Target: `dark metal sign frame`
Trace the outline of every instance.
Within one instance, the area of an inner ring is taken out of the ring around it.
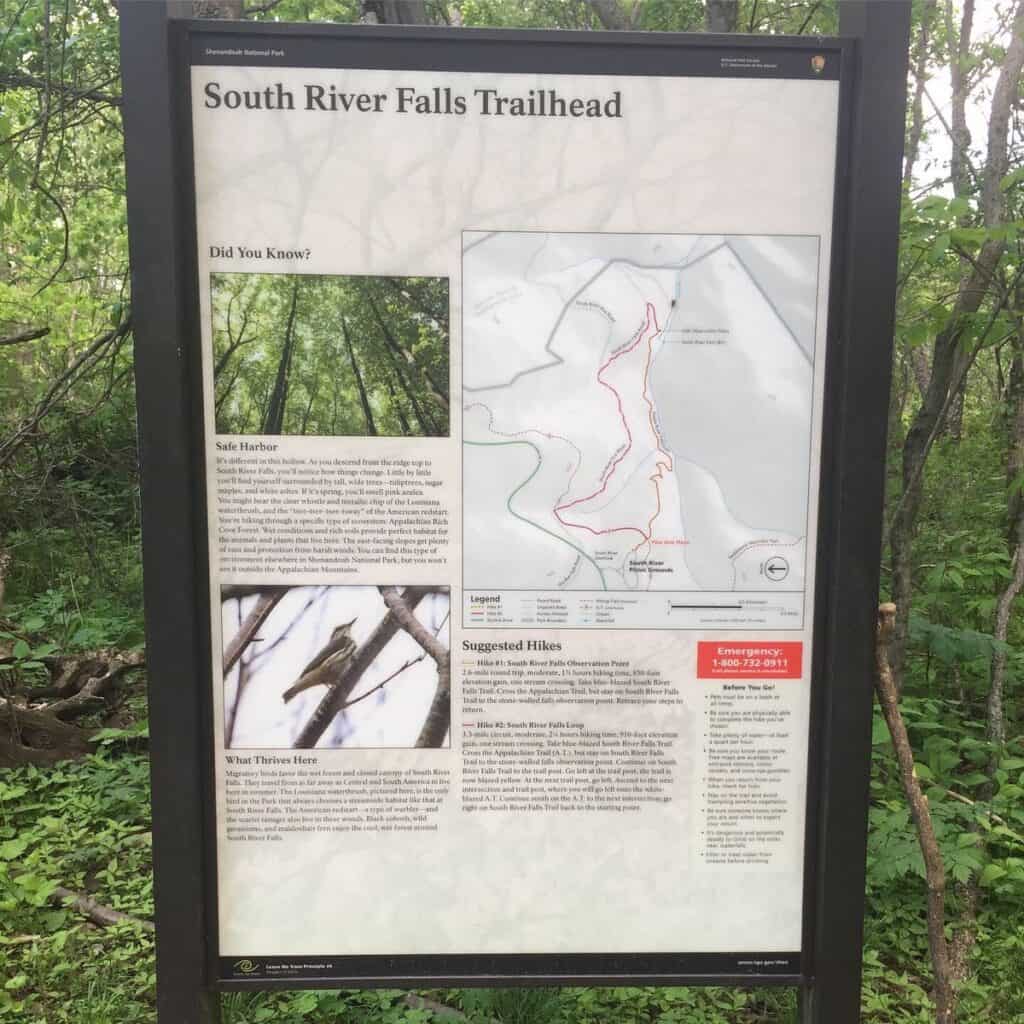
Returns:
[[[871,674],[895,281],[909,2],[841,2],[841,38],[421,29],[171,21],[162,2],[122,0],[122,57],[144,530],[145,587],[150,695],[159,1020],[181,1024],[209,1024],[218,1019],[216,990],[388,985],[631,984],[799,985],[803,1021],[851,1024],[858,1020],[872,691]],[[740,954],[643,954],[358,956],[334,958],[326,974],[277,981],[222,978],[217,945],[208,577],[190,105],[187,71],[194,39],[298,39],[332,66],[602,74],[701,74],[724,51],[770,52],[778,61],[828,53],[840,80],[840,132],[836,180],[814,628],[802,954],[740,965]]]

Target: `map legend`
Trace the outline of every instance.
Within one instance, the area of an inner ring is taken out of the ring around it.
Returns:
[[[793,630],[802,628],[804,622],[803,593],[785,592],[771,596],[725,592],[664,594],[651,592],[626,594],[573,591],[557,594],[541,591],[467,591],[463,595],[463,625],[467,628],[573,628],[734,629],[753,628],[775,630]]]

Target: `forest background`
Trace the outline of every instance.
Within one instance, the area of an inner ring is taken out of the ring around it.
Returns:
[[[108,0],[0,0],[0,760],[0,1021],[113,1022],[153,1020],[154,985],[139,508],[116,6]],[[926,797],[947,883],[940,895],[947,971],[960,1021],[1006,1023],[1024,1021],[1024,629],[1017,599],[1024,584],[1024,186],[1021,70],[1024,65],[1024,0],[914,0],[895,355],[890,409],[882,587],[898,608],[888,656],[912,750],[916,783]],[[795,1021],[795,994],[785,990],[592,988],[526,992],[319,992],[225,997],[225,1021],[425,1021],[453,1006],[468,1016],[506,1021]],[[401,0],[204,0],[191,5],[197,15],[256,19],[446,23],[456,25],[830,34],[837,30],[836,0]],[[944,983],[931,969],[924,858],[885,720],[876,718],[871,796],[863,1016],[880,1024],[934,1020]]]

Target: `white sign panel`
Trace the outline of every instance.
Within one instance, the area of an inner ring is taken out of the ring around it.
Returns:
[[[365,66],[298,38],[265,50],[213,45],[197,41],[191,76],[213,643],[219,949],[225,977],[327,978],[344,958],[530,954],[661,955],[733,972],[798,974],[803,919],[804,849],[817,522],[839,84],[824,55],[704,51],[693,73],[654,68],[518,71],[478,54],[476,69],[418,70]]]

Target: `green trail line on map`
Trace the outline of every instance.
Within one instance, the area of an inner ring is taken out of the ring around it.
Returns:
[[[527,478],[523,481],[511,492],[506,500],[506,506],[510,514],[521,521],[535,528],[570,547],[590,562],[597,571],[604,591],[608,589],[602,571],[595,561],[584,551],[565,539],[521,515],[512,508],[512,500],[536,475],[542,465],[542,456],[539,448],[531,442],[525,441],[481,442],[464,440],[463,444],[478,446],[500,446],[525,445],[533,449],[537,457],[537,464]]]

